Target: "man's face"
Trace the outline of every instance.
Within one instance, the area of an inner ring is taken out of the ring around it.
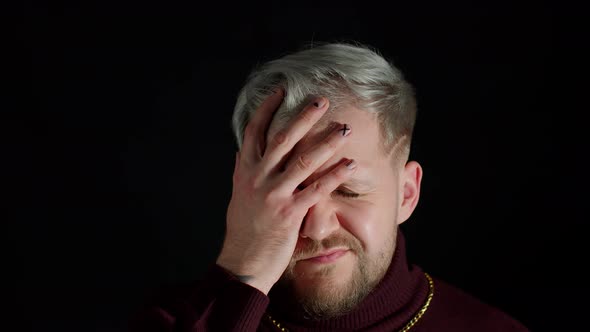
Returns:
[[[286,288],[310,314],[326,317],[339,315],[353,308],[376,286],[386,272],[394,251],[397,225],[408,218],[404,214],[400,219],[399,208],[404,196],[403,181],[404,177],[403,164],[398,171],[392,167],[391,156],[384,153],[380,146],[380,129],[375,115],[349,106],[340,109],[329,117],[324,117],[295,147],[292,156],[297,156],[308,149],[313,148],[325,138],[329,127],[335,123],[344,124],[353,129],[343,147],[304,182],[300,188],[306,187],[331,170],[344,158],[354,159],[358,164],[355,173],[334,192],[309,209],[301,227],[299,240],[289,266],[276,287]],[[267,138],[271,138],[278,128],[271,125]],[[324,255],[336,251],[332,256]]]

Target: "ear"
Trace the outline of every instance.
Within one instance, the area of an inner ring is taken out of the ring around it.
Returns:
[[[422,167],[417,161],[411,161],[406,164],[402,170],[400,180],[400,190],[401,204],[399,208],[398,220],[398,224],[405,222],[412,214],[419,200],[422,175]]]

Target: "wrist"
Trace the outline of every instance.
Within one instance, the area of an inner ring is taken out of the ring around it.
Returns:
[[[222,263],[218,261],[216,264],[237,280],[241,282],[257,289],[264,294],[267,295],[274,284],[270,283],[264,282],[258,278],[252,275],[242,274],[226,266]]]

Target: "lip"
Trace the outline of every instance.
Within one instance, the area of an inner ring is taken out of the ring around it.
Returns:
[[[344,255],[350,250],[348,249],[334,249],[317,255],[303,260],[301,260],[305,262],[320,263],[331,263],[335,261]]]

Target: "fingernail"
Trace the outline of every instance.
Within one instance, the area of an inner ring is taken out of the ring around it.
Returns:
[[[353,159],[350,160],[345,164],[348,169],[351,170],[357,167],[357,164],[355,160]]]
[[[338,126],[340,127],[336,130],[340,132],[342,136],[348,136],[351,132],[351,127],[346,124],[341,125],[343,126]]]
[[[313,105],[317,108],[321,108],[325,105],[326,101],[326,99],[324,98],[318,98],[314,100]]]

